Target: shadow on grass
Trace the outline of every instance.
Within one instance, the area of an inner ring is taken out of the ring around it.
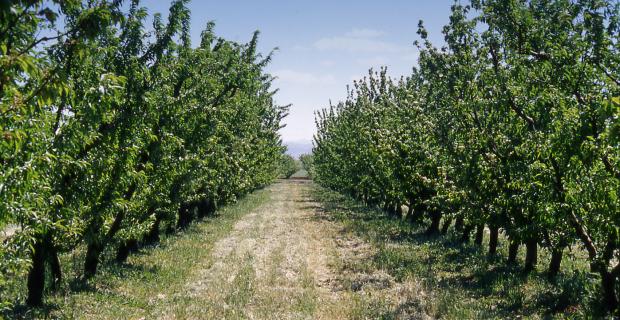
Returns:
[[[399,281],[407,277],[413,277],[422,281],[436,301],[435,316],[450,318],[513,318],[519,316],[538,316],[546,318],[568,318],[596,317],[601,315],[601,308],[597,304],[596,276],[582,270],[561,273],[554,282],[548,281],[544,272],[536,271],[527,274],[517,265],[506,264],[507,249],[505,243],[500,243],[497,256],[489,257],[483,247],[468,243],[461,243],[457,234],[451,232],[444,236],[430,236],[424,233],[426,225],[416,225],[399,218],[390,217],[377,208],[369,208],[360,202],[332,191],[317,186],[310,189],[311,197],[321,204],[323,209],[318,211],[316,218],[342,222],[344,230],[369,241],[378,249],[371,262],[392,275]],[[548,256],[541,256],[539,269],[544,270]]]
[[[16,299],[16,303],[9,309],[0,310],[0,319],[47,319],[58,313],[61,308],[55,298],[80,293],[103,295],[111,294],[104,288],[114,286],[114,282],[129,278],[156,279],[161,266],[129,263],[128,262],[118,263],[114,260],[116,246],[110,245],[104,253],[97,274],[94,278],[86,280],[81,277],[81,262],[85,255],[83,248],[78,249],[70,255],[63,256],[63,281],[57,289],[46,288],[44,305],[39,307],[32,307],[25,304],[23,299]],[[152,254],[154,249],[164,250],[175,242],[177,238],[190,236],[201,232],[200,227],[202,223],[210,224],[212,220],[221,219],[221,213],[217,212],[194,220],[184,230],[177,230],[167,235],[162,227],[161,240],[151,243],[141,244],[138,250],[131,253],[132,256],[148,256]],[[48,284],[51,279],[46,280]]]
[[[152,265],[136,264],[131,263],[113,264],[112,263],[107,266],[103,272],[107,277],[111,277],[121,279],[131,277],[150,278],[154,278],[160,272],[161,268],[160,266],[155,264]],[[143,254],[149,254],[148,252]]]
[[[290,200],[291,202],[300,203],[313,203],[317,202],[312,199],[293,199],[295,200]]]
[[[6,312],[0,313],[0,318],[5,319],[48,319],[52,313],[59,310],[59,306],[54,303],[46,303],[42,306],[37,308],[33,308],[28,306],[24,304],[18,304],[14,306],[11,312]]]

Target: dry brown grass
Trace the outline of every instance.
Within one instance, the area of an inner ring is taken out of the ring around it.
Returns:
[[[144,250],[130,257],[126,265],[105,265],[90,287],[76,291],[68,290],[51,297],[50,310],[38,315],[56,318],[122,319],[326,319],[425,318],[423,299],[425,295],[414,280],[397,281],[387,273],[367,263],[377,252],[372,246],[344,230],[343,224],[332,221],[324,214],[325,208],[312,198],[313,182],[306,180],[280,180],[276,184],[248,196],[236,204],[226,208],[217,217],[195,224],[186,233],[163,240],[159,247]]]

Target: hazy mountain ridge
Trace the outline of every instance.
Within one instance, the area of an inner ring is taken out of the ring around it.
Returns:
[[[294,157],[297,158],[302,154],[307,154],[312,152],[312,141],[308,140],[303,140],[299,141],[284,141],[284,143],[287,147],[287,152],[285,153],[289,154]]]

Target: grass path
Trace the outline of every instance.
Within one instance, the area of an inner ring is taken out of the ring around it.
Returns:
[[[268,203],[273,191],[267,188],[253,193],[240,200],[237,204],[225,207],[215,216],[190,226],[188,230],[164,239],[157,247],[144,249],[138,253],[130,256],[126,264],[120,265],[109,263],[103,264],[101,271],[92,282],[91,286],[84,288],[73,288],[65,287],[65,291],[50,298],[49,309],[45,312],[53,318],[80,319],[151,319],[174,318],[205,318],[201,315],[194,316],[182,312],[197,301],[186,293],[188,282],[197,271],[210,261],[214,245],[218,239],[224,237],[231,231],[238,220]],[[66,274],[78,274],[70,268],[79,268],[79,264],[66,263]]]
[[[528,319],[589,318],[596,313],[588,307],[596,296],[590,288],[591,276],[583,272],[562,272],[554,284],[547,281],[542,269],[527,275],[523,274],[518,266],[505,266],[506,242],[502,241],[497,258],[488,258],[484,249],[471,244],[461,244],[456,233],[442,237],[424,236],[424,225],[413,225],[403,220],[391,218],[376,209],[368,208],[350,198],[320,187],[306,179],[283,180],[247,196],[235,204],[224,208],[215,216],[191,225],[188,230],[164,239],[157,247],[144,249],[130,257],[126,264],[104,263],[100,272],[86,288],[70,280],[79,273],[81,258],[68,255],[63,258],[64,273],[69,280],[58,294],[49,296],[46,310],[26,310],[25,318],[108,319],[425,319],[524,318]],[[579,263],[579,259],[570,258],[565,264]],[[541,252],[542,262],[547,259]]]
[[[181,315],[189,317],[217,318],[223,316],[227,318],[272,319],[290,319],[321,318],[321,314],[328,314],[332,318],[338,310],[339,297],[333,294],[322,285],[333,276],[329,272],[328,261],[332,247],[324,233],[328,229],[322,229],[312,218],[314,204],[302,195],[305,183],[291,180],[276,183],[270,188],[271,198],[269,202],[241,218],[227,236],[217,241],[210,256],[190,279],[183,290],[187,296],[192,297],[195,302],[175,311],[174,315]]]
[[[414,281],[402,281],[398,283],[387,273],[369,266],[366,262],[375,253],[372,247],[350,233],[339,222],[331,221],[325,207],[312,197],[317,187],[311,181],[293,179],[280,181],[240,200],[237,204],[224,208],[217,216],[192,225],[187,231],[165,239],[156,248],[147,248],[131,256],[126,264],[104,263],[101,272],[88,287],[77,287],[67,284],[59,294],[49,296],[47,309],[25,314],[26,318],[118,319],[324,319],[425,318],[420,301],[425,296]],[[74,274],[80,266],[75,263],[65,263],[65,274]]]
[[[397,286],[389,275],[372,269],[354,270],[351,266],[368,257],[372,250],[360,240],[342,232],[342,227],[326,218],[325,208],[311,197],[314,186],[309,180],[282,180],[269,188],[270,200],[239,219],[229,233],[215,243],[209,257],[198,264],[184,286],[175,294],[191,301],[169,308],[170,303],[163,303],[157,313],[158,318],[253,319],[329,319],[374,318],[386,315],[385,311],[401,307],[401,319],[414,315],[397,302],[412,297],[413,290],[408,292],[403,285]]]

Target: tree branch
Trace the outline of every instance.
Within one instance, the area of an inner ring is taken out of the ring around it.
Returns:
[[[535,120],[529,116],[524,113],[522,109],[518,107],[513,98],[511,92],[506,85],[504,81],[500,81],[502,88],[508,96],[507,98],[509,107],[522,119],[527,123],[530,130],[534,131],[536,128]],[[500,75],[499,64],[499,60],[497,56],[495,45],[491,44],[489,53],[490,52],[492,59],[495,73],[498,78]]]

